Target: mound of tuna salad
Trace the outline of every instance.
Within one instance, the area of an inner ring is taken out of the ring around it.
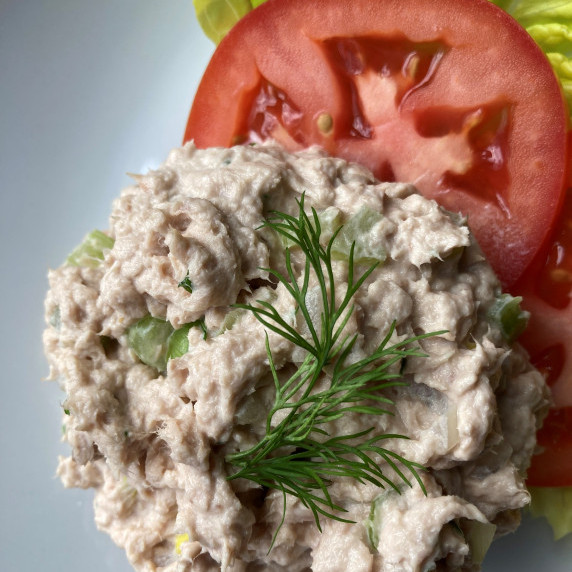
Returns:
[[[290,155],[274,144],[199,150],[190,143],[171,152],[162,167],[135,178],[114,202],[108,230],[91,232],[60,268],[49,273],[44,344],[51,372],[63,390],[64,439],[71,447],[71,457],[59,459],[58,474],[66,487],[94,488],[96,525],[122,547],[134,568],[143,571],[364,571],[478,570],[492,539],[515,529],[529,497],[524,481],[548,399],[545,383],[515,339],[527,322],[518,300],[504,293],[461,216],[446,212],[405,183],[378,183],[366,169],[311,149]]]

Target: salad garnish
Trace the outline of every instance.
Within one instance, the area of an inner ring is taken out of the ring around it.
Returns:
[[[546,54],[561,84],[572,118],[572,1],[566,0],[491,0],[495,4],[513,16],[527,31]]]
[[[413,484],[405,473],[409,473],[424,491],[424,485],[418,473],[423,467],[382,446],[380,442],[391,439],[407,439],[403,434],[373,434],[374,428],[330,437],[328,426],[350,413],[373,415],[391,414],[392,401],[382,393],[385,389],[405,385],[399,368],[407,357],[426,355],[412,345],[419,340],[445,332],[435,332],[412,337],[390,345],[395,329],[394,323],[381,343],[371,355],[349,364],[347,359],[355,345],[358,335],[345,335],[345,327],[353,311],[352,298],[379,263],[371,264],[356,280],[354,255],[355,243],[351,246],[347,264],[347,288],[339,304],[332,259],[332,249],[341,226],[324,247],[321,242],[321,224],[317,213],[313,208],[310,216],[304,210],[304,199],[302,195],[297,217],[276,211],[272,220],[265,221],[264,226],[273,230],[303,251],[305,265],[301,284],[295,279],[290,246],[285,249],[286,276],[271,268],[264,269],[284,287],[295,301],[297,314],[301,315],[309,333],[304,337],[269,301],[259,300],[256,305],[244,304],[237,307],[250,311],[264,326],[304,350],[306,357],[287,381],[279,378],[267,335],[266,348],[276,391],[275,401],[267,416],[265,436],[251,448],[228,455],[226,461],[238,469],[227,478],[232,479],[246,478],[266,488],[280,491],[283,496],[282,525],[285,517],[287,494],[297,497],[313,514],[317,526],[321,531],[319,515],[345,522],[354,522],[340,516],[345,510],[330,494],[328,488],[333,477],[347,477],[400,491],[395,479],[409,486]],[[309,284],[317,280],[322,310],[317,325],[308,304]],[[393,477],[387,474],[378,466],[381,458],[392,469]],[[272,548],[281,524],[273,535]],[[277,422],[278,412],[283,417]]]

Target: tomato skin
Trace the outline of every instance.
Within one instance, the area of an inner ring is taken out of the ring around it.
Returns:
[[[546,242],[562,202],[566,176],[565,166],[567,118],[562,92],[544,55],[529,36],[509,15],[486,0],[319,0],[269,0],[238,22],[217,48],[201,82],[190,113],[184,140],[193,139],[198,147],[221,146],[274,138],[292,151],[316,143],[331,153],[366,165],[381,179],[414,182],[426,196],[436,199],[448,209],[467,213],[472,229],[505,287],[514,285]]]

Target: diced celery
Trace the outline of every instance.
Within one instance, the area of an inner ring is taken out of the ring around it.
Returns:
[[[335,207],[329,207],[318,214],[321,230],[321,237],[328,240],[341,225],[342,227],[342,217],[340,211]]]
[[[73,266],[95,268],[100,265],[104,258],[104,252],[112,248],[115,240],[99,230],[94,230],[87,235],[79,246],[74,249],[66,259],[66,264]]]
[[[521,310],[520,305],[523,297],[513,297],[509,294],[501,294],[495,301],[488,311],[489,320],[500,329],[502,335],[510,344],[523,332],[527,325],[531,313]]]
[[[168,346],[167,359],[176,358],[185,355],[188,351],[189,347],[188,334],[192,324],[187,324],[173,332],[169,339]]]
[[[164,372],[169,359],[180,357],[187,353],[189,348],[188,334],[191,327],[199,327],[203,333],[203,339],[207,338],[207,332],[204,318],[184,325],[176,331],[168,321],[148,315],[129,327],[127,334],[129,345],[144,364],[154,367],[160,372]]]
[[[211,333],[211,336],[215,337],[225,333],[227,331],[233,329],[237,322],[239,322],[246,312],[243,308],[234,308],[226,313],[218,329]],[[264,287],[257,290],[255,295],[257,301],[273,302],[278,298],[276,293],[272,288]],[[204,323],[199,324],[204,334],[203,338],[206,339],[207,332]]]
[[[297,248],[298,246],[295,242],[284,235],[282,234],[278,234],[277,232],[277,236],[280,243],[283,249],[292,248]]]
[[[377,550],[379,542],[379,535],[382,524],[383,510],[382,506],[387,499],[389,495],[398,494],[394,489],[387,489],[374,499],[371,505],[369,517],[364,523],[369,541],[372,549]]]
[[[572,487],[530,487],[531,499],[530,512],[535,517],[545,517],[548,521],[553,530],[555,540],[557,540],[572,532]]]
[[[130,346],[142,362],[156,369],[160,372],[165,371],[168,358],[168,351],[170,338],[174,331],[173,327],[168,321],[148,315],[142,318],[130,327],[127,332],[128,342]]]
[[[386,258],[386,253],[381,245],[371,235],[371,231],[378,222],[382,220],[382,215],[369,207],[364,206],[346,222],[336,237],[332,249],[332,258],[340,260],[348,260],[352,244],[355,243],[354,252],[354,263],[359,264],[373,264],[377,262],[383,262]]]
[[[219,328],[214,332],[214,337],[223,334],[226,330],[231,330],[234,326],[240,319],[240,317],[246,313],[246,310],[238,308],[230,311],[226,314]]]

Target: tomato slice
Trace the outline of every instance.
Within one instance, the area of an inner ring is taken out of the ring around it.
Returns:
[[[563,209],[547,253],[531,266],[512,291],[524,297],[522,306],[531,312],[530,324],[520,340],[529,352],[533,363],[543,372],[552,391],[554,404],[538,435],[538,443],[542,450],[540,455],[533,457],[532,465],[529,472],[528,483],[534,486],[572,486],[572,189],[568,189]]]
[[[567,118],[561,91],[547,60],[530,36],[506,13],[485,0],[269,0],[240,20],[215,51],[198,89],[190,114],[184,140],[194,140],[198,147],[225,146],[274,138],[292,150],[317,143],[333,154],[368,165],[380,179],[414,182],[425,195],[439,200],[446,208],[467,213],[474,233],[505,286],[513,285],[545,243],[562,203],[566,172],[565,166]]]

